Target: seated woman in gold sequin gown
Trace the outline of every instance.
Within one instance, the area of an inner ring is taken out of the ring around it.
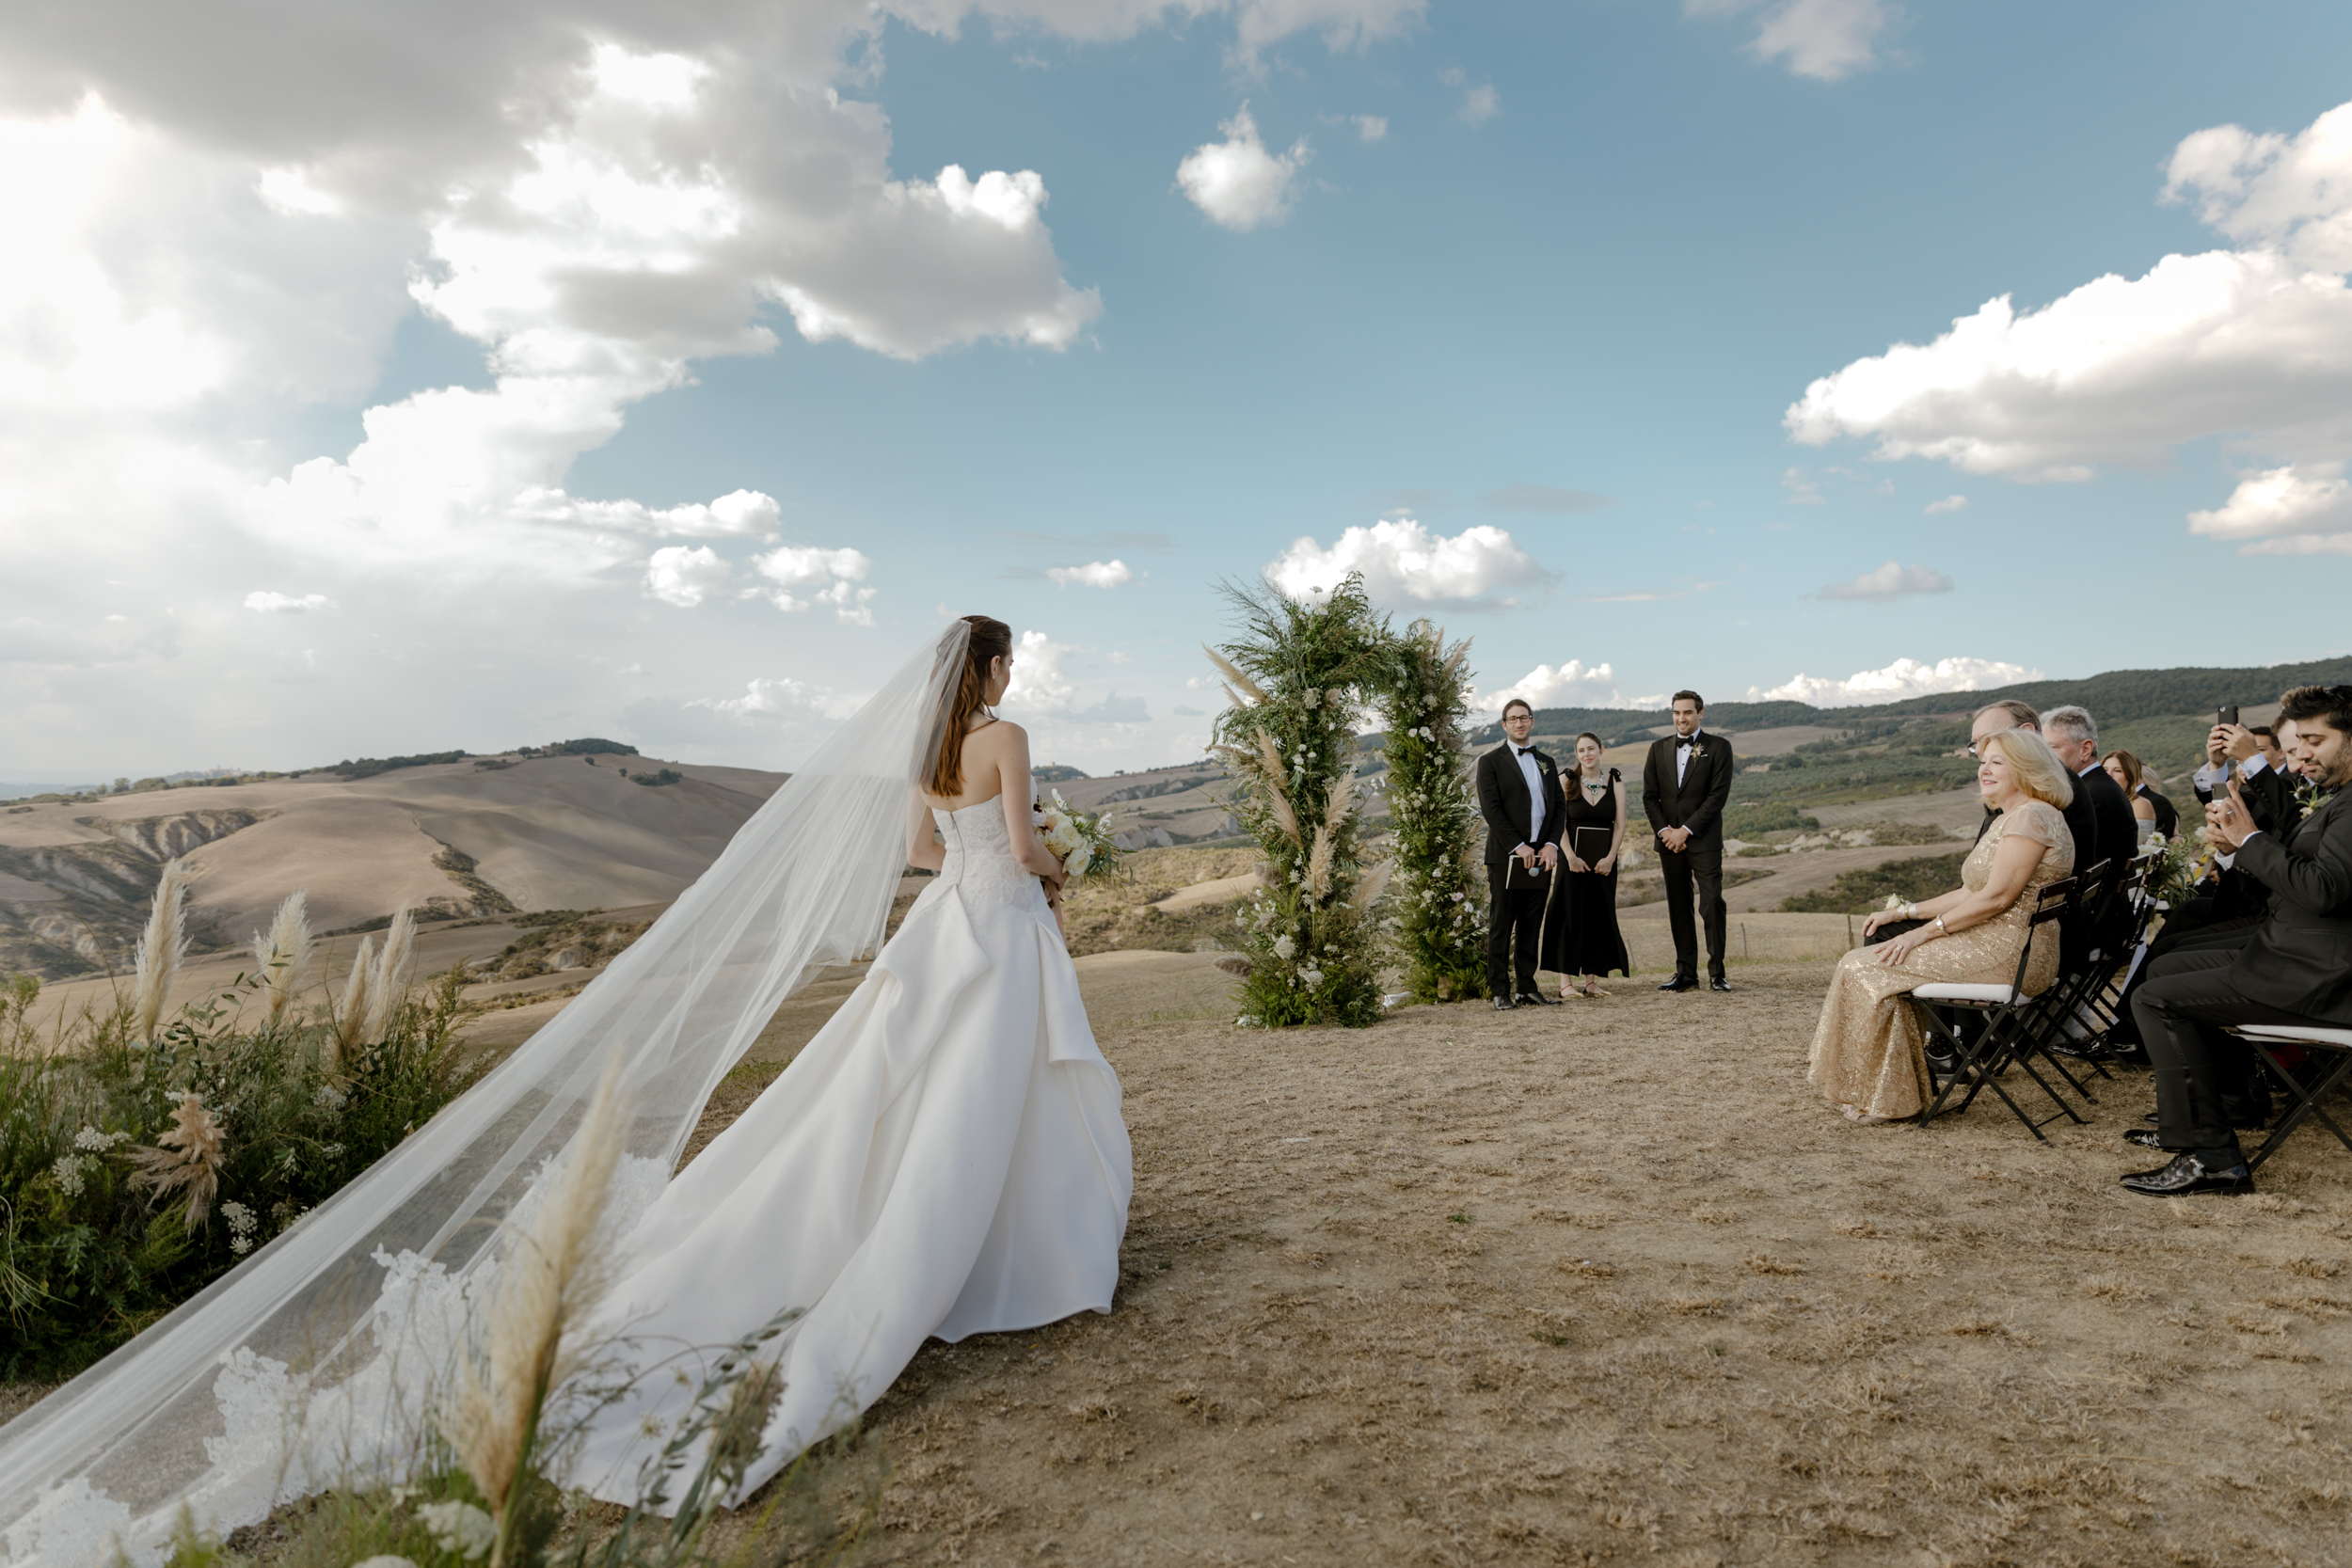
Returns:
[[[1910,918],[1925,923],[1879,945],[1847,952],[1834,974],[1810,1053],[1810,1079],[1848,1117],[1870,1124],[1920,1115],[1931,1096],[1922,1029],[1907,993],[1927,983],[2011,983],[2030,928],[2033,947],[2024,984],[2029,993],[2039,992],[2056,979],[2059,944],[2056,926],[2027,927],[2040,889],[2072,872],[2075,848],[2061,814],[2073,797],[2074,782],[2044,739],[2030,730],[2015,729],[1990,734],[1979,745],[1979,788],[1986,804],[1999,811],[1962,866],[1962,888],[1930,900],[1872,915],[1865,933]]]

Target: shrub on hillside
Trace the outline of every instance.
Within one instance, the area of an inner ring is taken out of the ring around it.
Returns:
[[[432,1117],[469,1084],[477,1069],[462,1059],[453,1030],[462,1014],[454,972],[425,999],[399,1002],[377,1038],[342,1043],[331,1008],[304,1019],[289,1008],[257,1029],[252,1020],[271,990],[267,978],[246,978],[146,1033],[132,999],[43,1037],[30,1020],[40,981],[17,974],[0,991],[0,1313],[8,1323],[0,1377],[59,1379],[82,1370],[245,1259]]]
[[[1793,806],[1778,801],[1735,803],[1726,809],[1722,819],[1725,837],[1752,840],[1770,832],[1785,831],[1819,831],[1819,819],[1800,813]]]

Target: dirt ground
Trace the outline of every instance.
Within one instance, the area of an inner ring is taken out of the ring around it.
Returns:
[[[1094,1027],[1123,1084],[1137,1180],[1115,1309],[1028,1332],[925,1347],[869,1420],[893,1472],[869,1561],[999,1564],[2045,1563],[2351,1563],[2352,1152],[2308,1130],[2265,1168],[2255,1197],[2158,1201],[2125,1195],[2113,1178],[2155,1162],[2119,1139],[2151,1103],[2141,1074],[2101,1085],[2088,1127],[2053,1126],[2046,1148],[1994,1103],[1930,1128],[1854,1128],[1828,1113],[1803,1078],[1826,962],[1733,963],[1734,995],[1671,995],[1619,978],[1610,998],[1502,1017],[1481,1005],[1406,1008],[1372,1030],[1238,1031],[1214,954],[1122,951],[1078,961]],[[697,1144],[740,1111],[856,982],[848,973],[794,1000],[716,1099]],[[35,1391],[0,1388],[0,1415]]]
[[[2352,1343],[2352,1153],[2306,1132],[2268,1165],[2256,1197],[2156,1201],[2122,1193],[2114,1177],[2153,1163],[2119,1138],[2150,1103],[2143,1077],[2102,1085],[2090,1123],[2041,1145],[1995,1105],[1930,1128],[1856,1129],[1828,1113],[1803,1080],[1826,964],[1735,966],[1736,994],[1670,996],[1622,980],[1610,999],[1502,1018],[1479,1006],[1407,1009],[1370,1031],[1239,1032],[1216,1022],[1097,1022],[1124,1085],[1138,1179],[1116,1308],[1026,1334],[927,1346],[871,1419],[894,1465],[883,1556],[909,1561],[1126,1563],[2041,1562],[2352,1562],[2352,1474],[2344,1413]],[[1160,955],[1169,1012],[1222,984],[1201,956]]]

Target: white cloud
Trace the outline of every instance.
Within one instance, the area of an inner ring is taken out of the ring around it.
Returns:
[[[245,597],[242,604],[246,610],[268,613],[307,613],[338,608],[326,595],[315,593],[298,596],[293,596],[270,591],[254,591]]]
[[[1265,572],[1280,592],[1295,597],[1327,594],[1352,571],[1362,572],[1366,592],[1377,601],[1454,609],[1508,608],[1520,602],[1515,594],[1544,586],[1556,577],[1531,558],[1505,531],[1481,524],[1452,537],[1436,534],[1409,515],[1346,530],[1327,550],[1311,537],[1300,537]]]
[[[2296,555],[2327,553],[2352,554],[2352,486],[2344,478],[2344,464],[2340,461],[2244,473],[2227,501],[2218,509],[2192,512],[2188,517],[2191,532],[2217,539],[2248,541],[2241,553]]]
[[[754,569],[778,585],[773,589],[747,591],[749,594],[766,598],[783,611],[795,612],[818,605],[831,605],[841,622],[870,626],[874,622],[869,606],[877,591],[860,585],[871,570],[871,560],[854,548],[784,546],[751,559]]]
[[[2240,247],[2166,257],[2139,277],[2102,277],[2037,309],[2019,310],[2008,295],[1991,301],[1926,346],[1901,343],[1814,382],[1784,420],[1794,439],[1817,447],[1845,436],[1871,439],[1881,459],[1938,458],[1963,471],[2026,481],[2087,481],[2104,465],[2163,466],[2181,444],[2218,436],[2281,463],[2246,472],[2227,503],[2191,515],[2194,532],[2240,542],[2245,554],[2333,551],[2333,486],[2352,443],[2352,109],[2335,107],[2293,137],[2219,126],[2183,138],[2169,164],[2165,200],[2195,200],[2201,217]]]
[[[1199,718],[1207,716],[1206,710],[1184,705],[1177,705],[1170,709],[1172,716],[1182,718]]]
[[[1823,81],[1836,81],[1879,63],[1878,41],[1898,13],[1883,0],[1780,0],[1765,8],[1748,49],[1758,60],[1783,62],[1791,73]],[[1685,0],[1685,13],[1696,16],[1736,15],[1756,9],[1760,0]]]
[[[1818,483],[1810,478],[1806,470],[1799,467],[1790,467],[1784,471],[1782,484],[1790,504],[1821,505],[1825,503]]]
[[[1513,699],[1524,700],[1534,707],[1624,707],[1629,705],[1619,691],[1612,667],[1607,661],[1588,668],[1581,660],[1569,659],[1557,668],[1541,663],[1518,681],[1492,692],[1478,692],[1470,705],[1479,711],[1497,711]]]
[[[1482,85],[1468,88],[1457,111],[1457,119],[1473,127],[1482,125],[1501,113],[1499,91],[1490,85]]]
[[[1303,137],[1286,154],[1268,154],[1246,103],[1233,118],[1221,123],[1226,141],[1202,144],[1180,163],[1176,182],[1186,197],[1216,224],[1238,232],[1286,220],[1295,202],[1295,177],[1311,153]]]
[[[1863,573],[1849,581],[1823,586],[1814,596],[1821,599],[1857,601],[1886,601],[1914,595],[1949,593],[1955,587],[1950,578],[1939,571],[1916,564],[1906,566],[1891,560],[1881,566]]]
[[[1066,711],[1075,699],[1075,684],[1062,670],[1062,661],[1077,650],[1055,641],[1040,630],[1024,630],[1014,649],[1012,670],[1003,702],[1009,706],[1016,703],[1041,712],[1057,713]]]
[[[1797,675],[1786,684],[1770,689],[1749,689],[1746,701],[1791,700],[1823,707],[1880,705],[1923,695],[1982,690],[2042,678],[2042,672],[2012,663],[1967,657],[1949,657],[1931,663],[1901,657],[1880,670],[1861,672],[1841,680]]]
[[[1955,494],[1930,503],[1923,510],[1925,515],[1933,515],[1952,514],[1964,510],[1969,504],[1969,499],[1963,495]]]
[[[1365,143],[1375,143],[1384,139],[1388,131],[1388,119],[1384,117],[1364,114],[1350,117],[1358,131],[1360,140]]]
[[[1150,716],[1146,700],[1139,695],[1122,696],[1113,691],[1094,704],[1083,708],[1071,709],[1066,717],[1081,722],[1136,724],[1150,722]]]
[[[1114,560],[1072,566],[1048,568],[1045,575],[1049,579],[1061,586],[1076,585],[1098,588],[1114,588],[1134,580],[1136,574],[1121,561]]]
[[[682,609],[695,608],[723,586],[732,571],[729,563],[707,546],[668,546],[653,552],[648,562],[644,592],[664,603]]]
[[[788,678],[754,678],[748,682],[743,696],[723,699],[707,698],[691,700],[684,705],[707,709],[718,714],[739,719],[760,716],[822,716],[827,709],[826,695],[804,682]]]

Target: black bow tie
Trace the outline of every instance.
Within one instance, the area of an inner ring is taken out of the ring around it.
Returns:
[[[1687,750],[1694,748],[1698,743],[1695,737],[1677,740],[1677,750]]]

